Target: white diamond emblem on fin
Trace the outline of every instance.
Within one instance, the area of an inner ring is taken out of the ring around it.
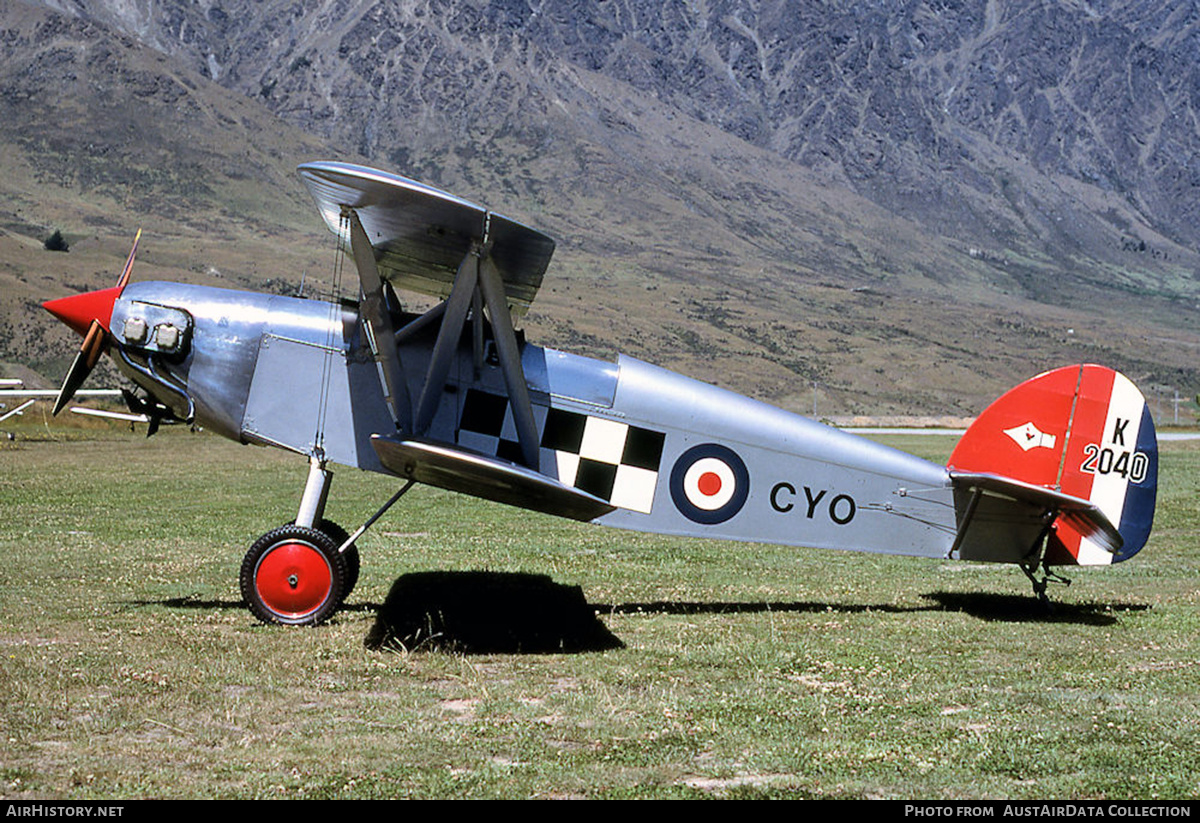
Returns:
[[[1055,445],[1056,439],[1055,435],[1040,431],[1031,421],[1023,425],[1003,431],[1024,451],[1028,451],[1032,449],[1041,447],[1053,449]]]

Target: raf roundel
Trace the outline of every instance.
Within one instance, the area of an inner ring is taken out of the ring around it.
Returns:
[[[670,485],[671,495],[677,509],[685,516],[694,522],[711,525],[727,521],[741,510],[749,494],[749,476],[747,468],[739,456],[729,448],[715,444],[703,444],[687,450],[676,462],[671,472]]]

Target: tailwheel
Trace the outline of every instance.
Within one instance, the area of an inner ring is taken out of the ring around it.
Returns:
[[[1039,562],[1028,563],[1021,563],[1020,567],[1033,586],[1034,593],[1039,603],[1047,614],[1053,613],[1054,607],[1047,594],[1048,584],[1052,582],[1066,586],[1070,586],[1071,580],[1056,573],[1049,565],[1042,561],[1040,565],[1042,575],[1039,580],[1037,575],[1039,567]]]
[[[254,543],[244,558],[240,575],[240,586],[245,602],[252,614],[265,623],[293,625],[316,625],[328,619],[339,607],[346,591],[347,569],[344,555],[338,553],[338,544],[324,531],[293,525],[286,525],[265,534]]]

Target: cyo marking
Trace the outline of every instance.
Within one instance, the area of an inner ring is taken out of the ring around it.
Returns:
[[[857,505],[853,498],[846,494],[840,493],[832,496],[824,510],[831,521],[839,525],[846,525],[854,519],[857,511]],[[797,494],[796,487],[787,482],[778,482],[770,491],[770,503],[775,512],[788,513],[796,507],[792,500]],[[806,519],[814,519],[819,505],[829,492],[826,488],[815,490],[808,486],[803,486],[806,505]]]

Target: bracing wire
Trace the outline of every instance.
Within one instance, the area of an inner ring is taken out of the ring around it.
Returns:
[[[349,217],[343,213],[335,240],[334,259],[332,275],[332,292],[328,297],[329,309],[320,386],[320,393],[314,438],[314,448],[323,458],[324,450],[324,440],[328,409],[333,359],[337,355],[338,337],[337,331],[341,324],[341,292],[345,253],[345,240],[349,235]]]

